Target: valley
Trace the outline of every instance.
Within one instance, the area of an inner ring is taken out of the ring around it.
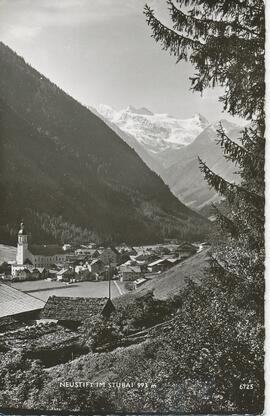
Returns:
[[[153,172],[123,140],[98,117],[36,71],[4,44],[0,42],[0,86],[1,136],[3,164],[0,180],[0,187],[3,197],[0,209],[0,238],[2,242],[15,244],[16,238],[16,230],[22,218],[32,225],[32,241],[39,243],[44,242],[52,243],[70,241],[81,242],[91,240],[105,243],[126,241],[130,243],[151,243],[159,241],[167,237],[193,240],[204,237],[210,224],[205,219],[180,202],[171,192],[168,187],[157,174]]]
[[[220,127],[220,122],[229,137],[238,143],[243,127],[223,119],[211,125],[201,114],[195,114],[193,118],[187,119],[178,119],[166,114],[153,114],[148,108],[137,109],[131,106],[125,109],[117,111],[107,105],[96,106],[96,114],[101,115],[104,120],[125,142],[131,146],[150,168],[158,174],[170,188],[174,195],[187,206],[199,212],[207,212],[212,202],[220,202],[220,197],[215,191],[210,190],[199,169],[198,156],[208,164],[209,168],[229,181],[239,183],[239,177],[232,162],[225,159],[221,147],[217,144],[218,138],[217,131]]]

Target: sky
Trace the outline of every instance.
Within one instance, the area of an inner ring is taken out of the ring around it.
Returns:
[[[175,58],[171,56],[158,45],[151,36],[151,32],[146,23],[143,11],[145,0],[0,0],[0,39],[20,55],[35,68],[84,105],[108,104],[116,109],[126,108],[129,104],[138,107],[145,107],[156,113],[166,113],[182,118],[188,118],[199,112],[212,123],[221,118],[233,119],[227,114],[222,112],[222,105],[217,101],[222,89],[209,89],[202,95],[191,92],[189,77],[193,75],[193,69],[190,63],[175,63]],[[148,4],[157,11],[159,18],[168,19],[164,0],[148,0]]]

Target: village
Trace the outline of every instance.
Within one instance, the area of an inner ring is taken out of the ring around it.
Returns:
[[[23,351],[22,363],[25,358],[32,360],[39,360],[41,367],[49,368],[75,359],[90,352],[102,352],[139,343],[147,339],[152,329],[160,325],[166,325],[179,308],[179,299],[172,296],[162,300],[157,298],[146,288],[145,293],[139,292],[143,287],[163,276],[171,269],[176,269],[187,260],[203,255],[207,250],[207,243],[192,243],[175,240],[167,240],[159,244],[139,246],[131,246],[125,243],[114,246],[102,246],[91,242],[79,245],[68,243],[61,245],[30,245],[29,233],[22,222],[18,234],[17,248],[12,251],[15,259],[2,262],[0,266],[1,279],[0,284],[0,351],[7,360],[9,351]],[[129,292],[136,295],[129,298]],[[176,287],[180,286],[181,277]]]
[[[36,282],[43,280],[50,282],[59,282],[71,285],[78,282],[89,281],[99,282],[113,280],[119,283],[123,292],[134,290],[145,283],[146,281],[167,270],[201,250],[204,243],[198,243],[180,242],[176,240],[167,240],[162,244],[139,246],[130,246],[125,243],[115,246],[104,247],[91,242],[76,246],[71,243],[67,243],[62,246],[56,245],[29,245],[27,233],[22,222],[18,237],[16,260],[2,263],[0,267],[0,275],[2,281],[10,283],[28,281]]]
[[[38,316],[42,310],[46,312],[45,304],[53,305],[58,302],[62,303],[54,314],[45,314],[48,319],[58,318],[62,306],[63,311],[70,307],[70,300],[74,305],[85,304],[82,299],[88,302],[87,307],[91,309],[89,302],[94,304],[95,308],[98,302],[105,303],[128,293],[139,291],[148,281],[153,281],[170,269],[187,259],[202,251],[207,243],[196,243],[182,242],[175,240],[167,240],[162,244],[139,246],[131,246],[125,243],[119,245],[104,247],[92,242],[79,245],[68,243],[61,245],[30,245],[29,240],[29,234],[22,221],[18,234],[18,241],[16,251],[16,259],[2,262],[0,266],[1,280],[0,286],[2,305],[0,316],[4,318],[10,317],[22,320]]]

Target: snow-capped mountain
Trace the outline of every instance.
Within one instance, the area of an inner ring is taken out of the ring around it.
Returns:
[[[164,154],[190,144],[205,128],[209,124],[207,120],[199,114],[195,114],[194,117],[187,119],[181,119],[173,117],[167,114],[155,114],[143,107],[138,109],[131,106],[121,110],[117,111],[107,105],[100,105],[96,107],[97,112],[104,118],[115,125],[123,131],[131,135],[152,155],[156,155],[162,163],[165,155]],[[165,161],[169,158],[166,154]]]
[[[198,156],[214,171],[226,179],[232,181],[238,181],[239,177],[235,173],[236,167],[230,162],[225,159],[221,148],[217,144],[217,131],[220,123],[210,124],[201,114],[195,114],[193,118],[187,119],[179,119],[166,114],[154,114],[146,108],[137,109],[131,106],[123,110],[117,111],[106,105],[100,105],[93,110],[131,147],[132,147],[148,166],[162,177],[165,183],[167,183],[172,191],[180,200],[193,209],[200,210],[208,206],[211,202],[220,200],[220,198],[208,185],[199,169]],[[231,139],[236,141],[240,137],[242,128],[236,124],[224,119],[220,121],[225,131]]]

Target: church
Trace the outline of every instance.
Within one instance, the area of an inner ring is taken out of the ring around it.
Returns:
[[[11,274],[15,277],[19,271],[27,269],[31,271],[32,270],[39,267],[44,268],[48,268],[52,265],[56,263],[62,263],[66,261],[67,253],[60,246],[56,245],[28,245],[28,236],[23,223],[22,221],[18,235],[17,251],[16,258],[16,262],[12,265]]]

